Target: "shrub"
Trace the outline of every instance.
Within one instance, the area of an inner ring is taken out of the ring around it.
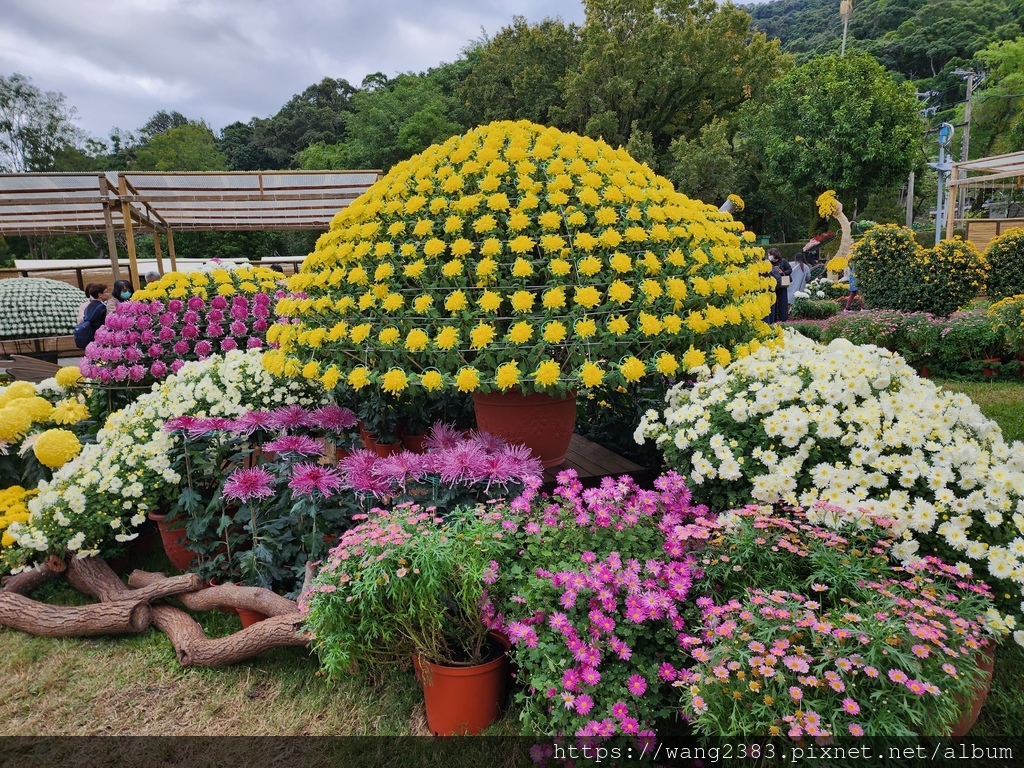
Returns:
[[[988,263],[972,243],[957,237],[951,240],[943,240],[932,249],[921,253],[921,263],[915,266],[920,269],[924,289],[920,297],[920,310],[934,314],[946,316],[967,306],[975,297],[984,292],[988,273]]]
[[[938,353],[945,370],[956,375],[976,375],[980,373],[982,362],[1000,357],[1006,347],[998,325],[994,323],[985,311],[980,309],[967,312],[955,313],[949,317],[941,331]]]
[[[946,392],[918,376],[898,357],[886,351],[837,340],[825,347],[787,332],[783,349],[762,351],[738,361],[688,390],[678,385],[670,393],[665,413],[649,412],[635,435],[639,441],[654,439],[664,452],[667,465],[688,477],[695,500],[720,511],[754,501],[810,507],[819,500],[895,520],[894,532],[901,537],[893,552],[902,559],[933,553],[970,574],[975,567],[979,578],[992,585],[1001,610],[1020,616],[1022,588],[1014,579],[1024,566],[1024,443],[1005,444],[1000,431],[965,395]],[[1014,638],[1024,646],[1024,631],[1017,631]]]
[[[0,338],[11,339],[71,334],[78,321],[78,309],[88,299],[81,290],[61,281],[42,278],[12,278],[0,280]]]
[[[988,316],[995,328],[1003,337],[1007,350],[1019,355],[1024,353],[1024,294],[1019,294],[1001,300],[992,305],[988,311]]]
[[[790,328],[803,336],[815,341],[822,341],[824,325],[824,321],[808,321],[791,321],[784,324],[786,328]]]
[[[895,225],[881,225],[872,228],[854,246],[852,258],[859,290],[868,307],[914,311],[921,309],[923,287],[920,276],[915,268],[922,250],[915,240],[913,232],[909,229]]]
[[[790,310],[790,319],[804,319],[817,320],[826,319],[839,313],[841,306],[834,300],[814,300],[797,296]]]
[[[902,312],[890,310],[880,310],[864,313],[846,313],[835,316],[826,321],[823,327],[821,340],[826,344],[839,339],[846,339],[855,344],[865,344],[883,347],[892,351],[898,351],[898,344],[904,317]]]
[[[988,294],[992,299],[997,300],[1024,293],[1024,228],[1014,228],[1004,233],[990,242],[985,252],[985,256],[990,268],[988,279]]]

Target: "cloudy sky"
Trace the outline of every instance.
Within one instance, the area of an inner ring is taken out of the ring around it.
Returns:
[[[42,91],[59,91],[78,112],[77,125],[89,135],[105,139],[113,128],[136,131],[158,110],[177,111],[191,119],[206,121],[216,132],[229,123],[273,115],[289,98],[325,77],[344,78],[357,87],[365,75],[379,71],[390,76],[454,60],[470,41],[480,38],[482,29],[492,36],[518,14],[533,22],[557,16],[568,22],[584,22],[582,0],[5,0],[0,15],[0,75],[24,74]]]

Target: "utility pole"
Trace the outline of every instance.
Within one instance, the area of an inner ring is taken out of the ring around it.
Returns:
[[[938,174],[937,197],[935,217],[935,245],[939,244],[941,237],[941,224],[944,207],[944,188],[947,177],[951,170],[952,165],[946,158],[946,149],[952,139],[954,132],[954,127],[949,123],[943,123],[940,127],[938,134],[939,155],[937,163],[927,163],[928,166],[934,168]]]
[[[840,56],[844,58],[846,45],[849,20],[852,14],[853,6],[853,0],[841,0],[840,7],[840,15],[843,21],[843,33]]]
[[[969,160],[970,134],[972,111],[972,97],[974,86],[982,81],[985,75],[984,73],[977,73],[972,69],[956,69],[953,74],[964,77],[966,84],[965,115],[963,129],[962,148],[960,162],[964,163]],[[961,186],[958,191],[958,207],[961,218],[966,218],[965,206],[966,202],[966,189]],[[966,178],[966,170],[958,169],[958,179]],[[975,79],[977,74],[977,82]]]

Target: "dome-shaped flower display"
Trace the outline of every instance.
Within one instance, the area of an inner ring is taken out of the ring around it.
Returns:
[[[269,329],[267,339],[280,345],[263,359],[270,372],[321,379],[329,388],[341,382],[356,390],[373,385],[394,396],[417,384],[432,392],[452,388],[465,392],[518,389],[552,394],[574,389],[627,385],[652,374],[671,375],[706,363],[725,363],[756,348],[773,333],[763,322],[773,299],[764,277],[768,262],[733,217],[675,192],[670,182],[606,143],[525,122],[500,122],[484,126],[431,148],[396,167],[337,217],[289,285],[292,295],[278,302],[277,311],[286,321]]]
[[[228,270],[218,268],[208,272],[171,273],[133,295],[132,300],[120,303],[113,313],[108,313],[104,326],[97,330],[94,341],[86,347],[86,360],[81,365],[81,374],[102,384],[129,382],[142,386],[175,373],[188,361],[205,359],[214,353],[264,348],[266,331],[271,323],[273,298],[280,274],[270,269],[245,267]]]
[[[0,281],[0,339],[28,338],[71,334],[78,321],[78,309],[87,300],[84,292],[62,281],[40,278],[13,278]]]

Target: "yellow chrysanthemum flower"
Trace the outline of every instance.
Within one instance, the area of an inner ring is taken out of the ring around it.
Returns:
[[[522,313],[530,311],[533,306],[535,298],[531,292],[524,290],[517,290],[510,298],[510,302],[514,311]]]
[[[565,325],[559,321],[551,321],[544,326],[542,337],[547,343],[560,343],[566,338],[567,332]]]
[[[479,387],[480,379],[479,373],[474,367],[464,366],[458,372],[455,378],[455,386],[461,392],[466,393],[470,393],[474,391]]]
[[[438,391],[443,388],[444,384],[443,376],[436,370],[428,370],[423,373],[420,378],[420,382],[423,387],[429,391],[434,392]]]
[[[402,370],[398,368],[392,368],[384,375],[381,386],[384,391],[393,394],[398,394],[407,388],[408,384],[408,379],[406,373]]]
[[[646,368],[643,362],[634,356],[628,356],[620,366],[620,371],[627,382],[633,382],[637,381],[645,375]]]
[[[78,385],[84,381],[79,369],[77,366],[66,366],[59,369],[55,375],[55,379],[58,385],[65,389]]]
[[[39,434],[33,445],[33,452],[40,463],[52,469],[56,469],[62,466],[75,457],[81,452],[82,446],[75,434],[67,430],[61,429],[51,429]]]
[[[495,383],[498,388],[504,391],[519,385],[521,373],[517,361],[513,360],[499,366],[496,371],[495,376]]]
[[[560,367],[558,363],[552,360],[546,360],[540,364],[533,374],[533,378],[537,384],[543,387],[549,387],[555,384],[559,380],[561,373]]]
[[[530,340],[533,335],[533,326],[528,322],[520,321],[510,327],[506,338],[511,342],[517,344],[521,344]]]
[[[587,361],[581,368],[580,375],[580,379],[584,387],[589,388],[600,386],[604,377],[604,373],[601,368],[597,364]]]

